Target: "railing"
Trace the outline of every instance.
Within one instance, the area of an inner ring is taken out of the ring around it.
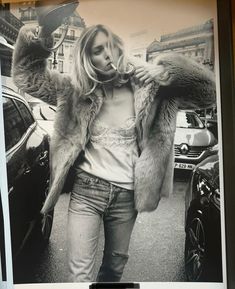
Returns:
[[[158,51],[162,51],[168,49],[172,49],[186,46],[197,45],[202,44],[207,42],[205,41],[211,40],[212,42],[213,38],[213,35],[209,35],[211,36],[204,36],[181,40],[170,43],[158,42],[156,46],[153,44],[152,43],[152,47],[146,49],[148,53]]]
[[[0,18],[3,18],[4,19],[15,28],[18,30],[23,26],[23,25],[22,21],[21,21],[10,12],[6,10],[4,10],[0,12]]]
[[[186,28],[174,33],[171,33],[164,35],[161,36],[161,41],[167,41],[171,40],[176,39],[183,36],[184,37],[193,35],[201,33],[208,32],[213,33],[213,24],[212,20],[210,20],[205,23],[204,24],[193,27]]]
[[[19,28],[14,27],[13,25],[8,23],[8,21],[4,18],[0,17],[0,35],[2,35],[10,44],[14,44],[16,40],[18,34]]]
[[[66,35],[65,40],[76,41],[76,40],[78,37],[73,36],[69,35]],[[61,36],[61,34],[59,33],[54,33],[54,37],[56,38],[60,38]]]
[[[20,19],[22,21],[33,21],[37,20],[37,16],[35,15],[31,16],[21,16]]]

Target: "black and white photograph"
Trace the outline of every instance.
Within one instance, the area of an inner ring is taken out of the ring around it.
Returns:
[[[206,282],[222,288],[225,281],[225,261],[223,176],[220,96],[218,80],[219,67],[217,43],[216,0],[175,1],[171,0],[68,0],[40,1],[5,1],[0,4],[0,52],[4,141],[8,191],[1,190],[1,194],[8,195],[13,278],[14,284],[118,282],[179,282]],[[4,238],[1,238],[1,251],[4,247]]]

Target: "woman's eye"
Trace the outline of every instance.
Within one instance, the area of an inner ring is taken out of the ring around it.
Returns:
[[[99,55],[102,51],[102,48],[100,48],[98,49],[93,52],[95,55]]]

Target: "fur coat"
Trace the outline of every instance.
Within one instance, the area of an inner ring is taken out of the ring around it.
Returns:
[[[176,117],[178,109],[191,109],[206,108],[214,105],[216,95],[214,77],[212,73],[201,65],[181,55],[168,53],[160,55],[154,65],[162,65],[169,76],[167,84],[163,85],[156,80],[147,85],[141,86],[131,81],[134,97],[138,146],[140,150],[140,154],[134,169],[134,180],[135,206],[138,211],[151,211],[157,208],[161,195],[169,195],[172,189],[173,182],[174,136],[176,125]],[[51,140],[50,158],[51,178],[49,194],[41,212],[46,213],[54,207],[63,187],[70,168],[83,150],[89,140],[89,127],[99,112],[104,100],[104,96],[101,89],[97,88],[90,96],[80,96],[72,84],[69,76],[65,76],[47,69],[46,63],[49,53],[42,48],[40,41],[35,38],[31,29],[24,27],[20,31],[15,48],[13,58],[13,78],[17,86],[24,91],[51,104],[57,104],[57,111],[54,126],[54,133]],[[146,67],[153,65],[144,63]]]

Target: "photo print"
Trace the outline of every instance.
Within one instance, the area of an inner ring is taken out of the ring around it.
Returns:
[[[5,144],[8,191],[0,194],[8,195],[14,284],[86,282],[137,282],[152,286],[153,281],[187,286],[188,282],[205,282],[223,288],[225,282],[223,176],[220,96],[219,91],[219,72],[216,0],[197,1],[109,0],[81,0],[77,1],[28,1],[21,2],[7,1],[0,3],[0,36],[3,42],[0,47],[4,140]]]

